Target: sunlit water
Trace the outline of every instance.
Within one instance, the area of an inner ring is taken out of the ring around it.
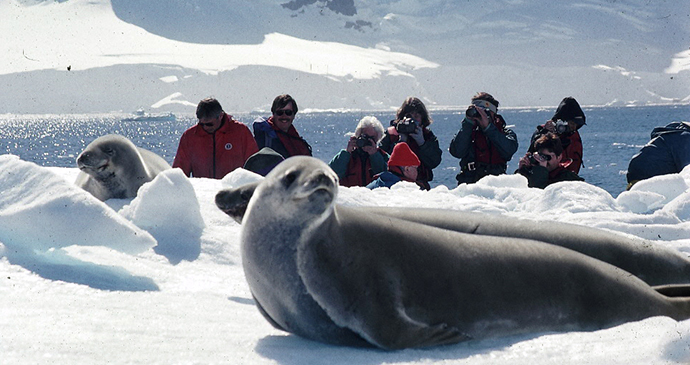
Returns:
[[[86,145],[99,136],[110,133],[121,134],[129,138],[137,145],[156,152],[172,163],[181,133],[197,120],[187,117],[171,122],[147,122],[121,121],[122,116],[111,115],[93,116],[52,116],[0,116],[0,152],[14,154],[27,161],[31,161],[43,166],[76,167],[75,158]],[[653,127],[665,125],[673,121],[690,120],[690,105],[677,106],[629,107],[608,107],[586,108],[587,124],[580,130],[584,147],[584,167],[579,174],[588,182],[606,190],[615,197],[626,187],[625,174],[630,159],[649,139]],[[312,145],[314,156],[327,162],[347,144],[347,133],[353,131],[360,118],[366,115],[374,115],[386,126],[393,117],[393,113],[373,112],[347,112],[343,113],[299,113],[294,123],[302,136]],[[443,153],[441,165],[434,170],[435,180],[431,186],[445,185],[451,188],[456,186],[455,176],[458,171],[458,160],[447,153],[450,141],[459,128],[464,111],[431,111],[434,122],[431,128],[438,137]],[[551,117],[556,107],[547,109],[508,109],[499,111],[518,136],[520,145],[507,170],[512,173],[517,167],[517,160],[525,153],[535,127]],[[233,113],[235,118],[249,125],[256,115]]]

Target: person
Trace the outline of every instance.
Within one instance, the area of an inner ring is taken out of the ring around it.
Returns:
[[[415,182],[420,188],[425,189],[425,187],[419,183],[418,176],[418,170],[422,163],[407,143],[402,142],[395,145],[388,161],[388,170],[376,176],[372,182],[365,187],[372,189],[383,187],[389,188],[400,181],[404,181]]]
[[[267,119],[262,117],[256,118],[253,124],[254,137],[259,148],[269,147],[281,155],[285,158],[297,155],[301,155],[312,156],[312,148],[299,134],[293,124],[298,108],[295,100],[289,94],[284,94],[276,97],[273,102],[271,108],[272,116]]]
[[[189,128],[182,134],[173,164],[173,168],[177,167],[182,169],[187,176],[200,177],[219,179],[235,169],[243,166],[247,158],[258,151],[257,145],[248,127],[225,113],[219,101],[214,98],[206,98],[199,102],[196,111],[198,122],[195,126]]]
[[[579,129],[586,124],[586,118],[584,113],[578,102],[570,96],[563,99],[560,103],[553,117],[544,124],[537,127],[531,138],[530,148],[534,147],[534,142],[540,137],[550,132],[558,135],[564,149],[562,165],[567,169],[579,174],[583,159],[583,144],[579,133]],[[527,152],[536,152],[531,149]]]
[[[471,104],[467,109],[459,131],[452,139],[449,149],[451,155],[460,159],[461,172],[456,175],[457,184],[468,183],[475,183],[485,176],[506,174],[507,163],[518,149],[518,142],[516,134],[507,127],[504,118],[498,112],[499,103],[492,95],[485,92],[481,92],[472,97]]]
[[[679,173],[686,166],[690,165],[690,122],[685,121],[683,122],[674,122],[669,124],[664,127],[658,127],[654,128],[651,134],[651,140],[636,154],[630,160],[627,174],[628,190],[637,182],[655,176],[674,173]]]
[[[382,125],[378,119],[372,116],[365,116],[359,122],[356,128],[353,136],[349,139],[346,149],[341,150],[328,164],[335,171],[338,176],[340,181],[340,185],[348,187],[355,186],[365,186],[372,182],[375,175],[385,171],[388,158],[388,154],[380,148],[378,148],[378,143],[383,136],[384,130]]]
[[[520,160],[517,172],[524,176],[528,179],[528,187],[544,188],[549,185],[557,182],[566,181],[585,181],[580,176],[564,167],[562,163],[564,150],[559,136],[554,133],[547,133],[536,140],[534,146],[535,152],[528,152]]]
[[[441,162],[442,152],[437,138],[429,128],[430,124],[434,122],[430,117],[426,108],[422,101],[415,97],[408,97],[403,103],[396,113],[396,119],[390,122],[390,125],[385,132],[380,144],[381,149],[390,154],[391,154],[395,145],[400,142],[405,142],[418,157],[421,162],[418,174],[417,181],[424,189],[429,190],[430,186],[429,182],[433,180],[433,169],[437,167]]]

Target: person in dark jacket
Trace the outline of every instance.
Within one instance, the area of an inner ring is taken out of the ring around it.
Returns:
[[[198,124],[186,130],[181,137],[172,167],[182,169],[187,176],[221,179],[228,173],[239,167],[242,167],[247,159],[258,150],[256,143],[247,126],[240,122],[232,119],[232,117],[224,112],[218,100],[211,98],[200,100],[196,112]]]
[[[384,130],[382,125],[378,119],[372,116],[365,116],[358,124],[352,137],[350,137],[346,148],[342,150],[329,162],[329,166],[335,171],[339,178],[340,185],[348,187],[355,186],[365,186],[373,181],[374,176],[386,170],[387,166],[388,154],[377,146],[383,136]]]
[[[254,172],[262,176],[266,176],[272,169],[284,160],[283,156],[268,147],[264,147],[256,153],[250,156],[246,161],[243,167],[246,170]]]
[[[550,132],[558,135],[564,149],[563,158],[563,162],[571,161],[566,168],[571,171],[579,174],[583,159],[583,144],[579,133],[579,129],[586,124],[586,117],[578,102],[572,97],[566,97],[561,102],[552,118],[544,124],[537,127],[531,138],[530,148],[527,152],[535,152],[533,149],[534,143],[538,138]]]
[[[396,118],[390,122],[390,127],[385,131],[384,136],[380,143],[380,147],[389,154],[391,154],[395,145],[400,142],[405,142],[418,157],[421,161],[417,181],[424,189],[429,190],[430,186],[429,182],[433,180],[433,169],[437,167],[441,162],[442,152],[437,138],[429,128],[430,124],[433,122],[423,102],[419,99],[415,97],[408,97],[397,111]]]
[[[451,155],[460,159],[461,172],[457,174],[456,178],[458,185],[464,183],[474,183],[488,175],[498,175],[506,173],[507,163],[518,149],[518,142],[516,134],[508,128],[504,119],[498,112],[499,102],[491,95],[485,92],[480,92],[471,99],[471,103],[466,112],[459,131],[452,140],[449,149]]]
[[[560,138],[555,133],[547,133],[536,140],[534,146],[535,153],[528,152],[519,162],[518,172],[527,178],[529,187],[544,188],[549,185],[557,182],[566,181],[585,181],[579,175],[569,170],[562,164],[563,154],[563,149]],[[569,160],[564,163],[568,164]]]
[[[270,148],[286,158],[297,155],[313,156],[311,147],[298,133],[293,124],[298,108],[295,100],[288,93],[275,97],[271,108],[272,116],[268,118],[258,117],[253,124],[254,137],[259,149],[266,147]]]
[[[383,187],[389,188],[399,182],[404,181],[415,182],[423,189],[425,187],[419,184],[418,176],[418,169],[421,164],[420,160],[406,142],[396,144],[388,162],[388,170],[376,176],[374,180],[365,187],[372,189]]]
[[[654,128],[651,134],[651,140],[636,154],[632,158],[629,164],[627,174],[628,190],[638,181],[655,176],[674,173],[679,173],[686,166],[690,165],[690,122],[674,122],[669,124],[664,127],[658,127]]]

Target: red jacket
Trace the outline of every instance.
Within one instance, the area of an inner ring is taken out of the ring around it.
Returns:
[[[567,169],[578,174],[582,164],[583,152],[583,147],[582,143],[581,138],[578,131],[576,131],[571,134],[567,136],[561,137],[561,141],[567,140],[570,142],[562,144],[564,147],[562,160],[564,161],[573,160],[569,165],[562,164]]]
[[[198,124],[185,131],[181,137],[178,149],[172,166],[181,168],[187,176],[214,178],[220,179],[233,170],[244,165],[245,161],[253,154],[258,152],[258,147],[248,127],[240,122],[230,119],[228,115],[224,113],[222,126],[212,134],[207,133]]]
[[[479,125],[475,125],[472,131],[472,141],[474,142],[475,162],[483,163],[492,165],[496,164],[505,165],[507,162],[501,155],[496,145],[491,143],[486,135],[482,131],[481,127]],[[506,123],[501,115],[497,115],[493,122],[499,132],[505,135]]]

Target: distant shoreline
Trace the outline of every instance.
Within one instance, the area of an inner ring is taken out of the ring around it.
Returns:
[[[10,119],[50,118],[54,118],[58,116],[72,118],[90,118],[108,116],[115,118],[124,118],[132,115],[131,113],[119,111],[111,111],[109,112],[69,113],[34,113],[26,114],[10,113],[0,114],[0,119]],[[397,107],[377,109],[318,109],[304,108],[300,110],[299,114],[328,114],[361,113],[384,113],[395,112]],[[641,104],[586,105],[581,105],[585,109],[616,108],[635,108],[658,107],[690,107],[690,102],[688,103],[663,103]],[[461,112],[465,110],[466,105],[426,105],[430,113],[437,112]],[[555,110],[558,105],[550,105],[548,106],[501,106],[499,110]],[[250,111],[231,111],[227,113],[235,116],[239,116],[263,114],[270,114],[270,110],[254,110]],[[195,119],[194,112],[190,111],[189,113],[173,111],[178,118],[190,118]],[[150,111],[158,113],[167,112],[169,111],[162,108]]]

